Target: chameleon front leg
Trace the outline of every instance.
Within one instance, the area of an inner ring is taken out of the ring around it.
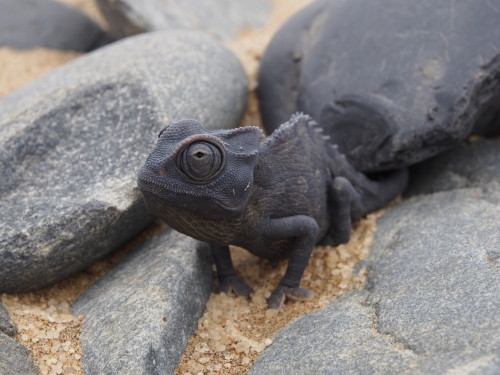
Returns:
[[[230,252],[228,246],[224,246],[210,245],[213,258],[216,265],[217,273],[219,282],[219,286],[217,290],[218,293],[222,292],[227,293],[233,292],[239,296],[249,297],[253,290],[243,279],[238,276],[232,262]]]
[[[319,229],[318,225],[313,218],[303,215],[297,215],[283,218],[271,219],[263,234],[267,238],[274,240],[285,238],[295,238],[294,244],[288,259],[288,266],[285,274],[277,287],[268,299],[268,305],[270,308],[277,309],[281,308],[286,298],[298,300],[310,300],[315,295],[312,291],[299,287],[302,276],[316,242]]]

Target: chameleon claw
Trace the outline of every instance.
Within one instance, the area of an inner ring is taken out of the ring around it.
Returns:
[[[219,286],[216,291],[218,293],[226,293],[228,294],[232,292],[238,296],[242,296],[248,298],[253,291],[253,290],[243,279],[238,276],[228,276],[219,281]]]
[[[284,287],[286,296],[291,299],[293,300],[302,301],[306,301],[312,299],[315,295],[313,291],[304,288],[294,287],[295,288],[289,287]]]
[[[280,309],[283,305],[287,297],[292,300],[305,301],[312,299],[315,295],[313,291],[303,288],[282,286],[280,285],[275,289],[271,295],[268,300],[268,304],[269,308],[274,309]]]
[[[278,286],[267,300],[268,306],[271,309],[281,309],[285,301],[286,297],[285,293],[282,288],[284,288],[280,286]]]

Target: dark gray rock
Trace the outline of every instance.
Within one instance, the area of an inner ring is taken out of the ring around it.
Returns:
[[[52,0],[0,0],[0,47],[10,47],[16,49],[29,49],[41,47],[60,50],[89,51],[108,43],[110,39],[102,29],[86,15],[74,8]]]
[[[422,194],[430,194],[436,192],[457,189],[469,189],[471,188],[482,189],[486,192],[491,192],[490,200],[494,198],[496,192],[500,191],[500,142],[493,140],[482,140],[482,141],[471,143],[464,143],[451,151],[438,156],[416,165],[411,168],[411,179],[405,194],[411,196]]]
[[[179,1],[149,0],[142,1],[128,0],[98,0],[99,5],[111,28],[110,32],[117,38],[121,38],[143,32],[163,30],[193,29],[203,31],[221,40],[233,39],[237,36],[237,32],[243,29],[259,27],[264,24],[272,6],[270,0],[242,0],[238,1],[226,0],[201,0]]]
[[[136,173],[156,140],[157,134],[167,123],[184,118],[193,118],[207,123],[210,128],[228,128],[237,125],[245,107],[247,88],[246,76],[237,58],[213,39],[196,32],[160,32],[141,35],[104,47],[69,64],[0,100],[0,168],[2,172],[0,193],[0,292],[14,293],[38,289],[60,280],[83,268],[132,237],[152,221],[152,216],[147,210],[136,186]]]
[[[359,170],[370,172],[408,166],[437,154],[455,145],[472,133],[489,135],[500,132],[500,10],[500,2],[487,0],[469,1],[426,1],[377,0],[367,2],[363,0],[319,0],[300,12],[285,24],[274,37],[262,59],[259,75],[259,94],[263,124],[270,133],[297,111],[302,111],[312,116]]]
[[[496,168],[489,182],[481,187],[474,184],[467,187],[457,184],[456,189],[413,197],[394,207],[379,220],[374,245],[365,264],[369,272],[365,289],[333,302],[324,310],[299,319],[279,333],[273,344],[254,365],[251,374],[335,374],[500,374],[500,265],[499,261],[500,237],[500,174]],[[483,154],[485,160],[498,160],[500,149],[487,142],[465,147],[457,152],[455,164],[443,165],[443,175],[450,175],[449,170],[463,162],[467,151],[472,164],[483,169],[477,176],[486,175],[490,167],[474,161],[481,147],[490,150]],[[451,158],[452,151],[442,159]]]
[[[18,332],[17,328],[13,323],[7,311],[4,306],[0,303],[0,332],[3,332],[10,336],[14,336]]]
[[[107,275],[79,297],[73,306],[73,314],[85,316],[81,338],[83,353],[82,359],[84,372],[89,375],[96,374],[172,374],[176,368],[190,336],[194,332],[211,290],[212,280],[210,250],[198,248],[199,242],[169,229],[146,243],[129,256]]]
[[[0,374],[5,375],[38,375],[39,373],[27,349],[16,341],[0,331]]]

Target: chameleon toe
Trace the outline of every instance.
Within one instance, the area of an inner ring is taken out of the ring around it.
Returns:
[[[312,299],[315,295],[316,294],[312,291],[304,288],[294,287],[283,287],[283,290],[287,298],[289,298],[293,300],[302,301],[306,301]]]
[[[268,306],[271,309],[281,309],[285,301],[286,297],[285,293],[282,288],[281,286],[278,286],[267,300]]]
[[[286,299],[288,298],[292,300],[302,301],[306,301],[311,299],[316,295],[312,291],[304,288],[296,287],[290,287],[279,285],[273,292],[267,301],[269,308],[274,309],[280,309],[283,305]]]
[[[229,293],[233,292],[236,296],[242,296],[248,298],[253,291],[253,289],[242,279],[238,276],[231,276],[222,280],[217,290],[217,293]]]

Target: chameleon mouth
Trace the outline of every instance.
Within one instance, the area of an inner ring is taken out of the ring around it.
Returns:
[[[150,193],[156,195],[158,195],[165,191],[161,186],[154,182],[150,180],[140,177],[138,180],[138,186],[141,192],[146,193]]]
[[[152,195],[157,199],[161,199],[170,205],[175,206],[193,211],[193,207],[195,211],[198,206],[205,206],[208,202],[212,202],[211,206],[216,209],[218,207],[227,212],[227,211],[236,213],[241,211],[244,205],[242,204],[234,205],[230,205],[220,200],[185,189],[180,188],[174,185],[160,182],[155,174],[150,171],[141,170],[137,181],[138,187],[144,196]]]

